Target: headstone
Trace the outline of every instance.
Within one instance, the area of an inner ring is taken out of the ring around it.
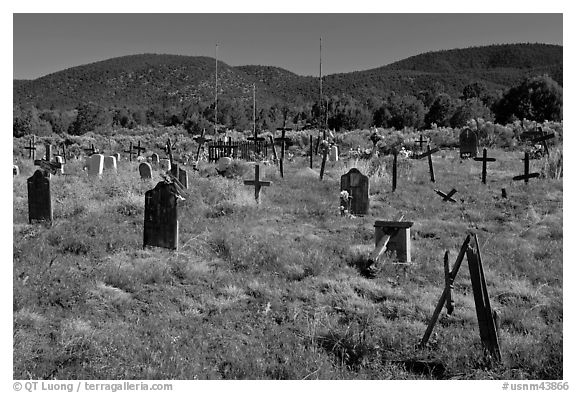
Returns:
[[[338,146],[334,145],[332,147],[331,145],[329,156],[330,161],[335,162],[336,162],[339,160],[338,151]]]
[[[183,169],[180,168],[177,163],[174,163],[171,168],[170,172],[174,178],[178,180],[181,184],[183,188],[187,189],[188,187],[188,176],[187,172]]]
[[[177,206],[178,192],[175,184],[162,181],[157,184],[155,188],[145,193],[145,203],[144,226],[143,243],[144,247],[149,246],[154,246],[177,250],[178,244],[178,221]]]
[[[225,171],[231,166],[232,160],[230,157],[222,157],[218,160],[217,165],[217,169],[219,173]]]
[[[18,176],[20,173],[19,167],[17,165],[13,165],[13,176]]]
[[[358,169],[352,168],[349,172],[341,176],[341,184],[340,191],[346,190],[352,198],[350,209],[350,213],[354,215],[364,215],[368,213],[369,207],[369,181],[368,177],[360,173]]]
[[[139,172],[142,180],[143,179],[151,179],[152,177],[152,168],[150,164],[148,163],[140,163],[139,168]]]
[[[116,157],[112,156],[108,156],[104,157],[104,169],[108,171],[112,171],[116,172],[117,170],[117,164]]]
[[[476,133],[468,128],[464,128],[460,134],[459,140],[460,140],[460,158],[471,157],[476,157],[478,150],[478,138]]]
[[[377,247],[380,241],[385,235],[389,235],[390,238],[387,244],[387,251],[395,251],[397,259],[401,262],[407,263],[411,263],[411,253],[410,232],[410,228],[413,224],[413,222],[403,221],[376,221],[374,225],[375,227],[375,243]]]
[[[101,154],[93,154],[88,158],[87,165],[88,175],[91,176],[99,176],[102,174],[103,170],[104,160],[104,156]]]
[[[51,201],[50,180],[46,172],[42,170],[36,170],[34,174],[29,178],[27,179],[28,197],[29,223],[31,224],[36,221],[45,221],[51,224],[53,217],[53,213]]]
[[[120,153],[115,153],[111,155],[116,158],[116,160],[117,164],[120,160]]]
[[[56,155],[58,156],[54,156],[52,161],[60,164],[61,165],[59,169],[57,169],[56,173],[60,174],[64,174],[64,159],[62,156]]]
[[[151,162],[153,167],[156,168],[158,167],[159,163],[159,155],[157,153],[153,153],[151,156]]]
[[[170,160],[168,159],[160,159],[159,162],[160,169],[165,171],[169,171],[171,168]]]

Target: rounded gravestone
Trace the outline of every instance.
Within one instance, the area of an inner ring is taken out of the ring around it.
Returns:
[[[329,156],[330,161],[335,162],[337,162],[339,159],[338,150],[338,146],[334,145],[330,147]]]
[[[159,163],[160,169],[167,171],[171,170],[171,167],[170,160],[166,159],[162,159],[158,161],[160,162]]]
[[[103,171],[104,161],[104,156],[101,154],[93,154],[93,155],[89,157],[87,164],[88,170],[88,175],[91,176],[99,176],[101,175]]]
[[[117,164],[116,157],[112,156],[106,156],[104,159],[104,169],[106,170],[113,171],[117,171]]]
[[[157,153],[153,153],[151,156],[151,161],[153,166],[156,167],[158,166],[159,160],[159,155]]]
[[[227,170],[231,165],[232,163],[232,159],[229,157],[222,157],[218,160],[217,164],[217,168],[218,172],[223,172]]]
[[[151,179],[152,175],[152,168],[150,164],[145,162],[139,164],[139,172],[142,180],[143,179]]]

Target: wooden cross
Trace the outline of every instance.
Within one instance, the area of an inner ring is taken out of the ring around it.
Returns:
[[[171,166],[173,162],[173,155],[172,150],[174,146],[174,142],[173,144],[170,139],[169,137],[168,140],[164,148],[166,155],[167,153]]]
[[[47,143],[46,145],[45,143],[45,160],[49,162],[51,161],[52,155],[52,145]]]
[[[537,137],[532,140],[533,143],[537,143],[542,142],[543,145],[545,149],[545,154],[549,156],[549,152],[548,147],[546,140],[552,139],[556,136],[552,133],[553,134],[545,134],[543,130],[541,128],[540,131],[541,136]]]
[[[327,161],[327,157],[329,148],[327,147],[325,147],[321,150],[323,150],[322,155],[322,159],[320,173],[320,180],[323,180],[324,173],[326,161]]]
[[[435,189],[434,191],[439,195],[443,197],[443,201],[447,201],[456,202],[452,197],[457,191],[456,189],[452,189],[448,194],[446,194],[441,191]]]
[[[482,158],[474,157],[475,162],[476,161],[482,161],[482,184],[486,184],[487,161],[488,162],[494,162],[497,160],[494,158],[488,158],[487,155],[487,150],[485,147],[483,150],[483,154]]]
[[[525,156],[523,160],[524,162],[524,175],[521,175],[513,177],[514,182],[515,181],[520,180],[524,180],[526,184],[527,183],[528,183],[530,178],[536,178],[540,176],[540,174],[538,173],[529,173],[529,153],[525,151]]]
[[[133,148],[137,153],[137,156],[140,156],[141,150],[143,153],[146,149],[143,147],[141,147],[140,143],[142,142],[138,141],[138,145],[137,146]]]
[[[313,167],[313,138],[311,134],[309,136],[309,143],[310,147],[309,156],[309,161],[310,169],[314,168]]]
[[[449,262],[449,252],[447,251],[445,252],[444,261],[445,287],[446,299],[445,303],[448,316],[452,314],[454,310],[454,301],[452,297],[452,292],[454,287],[453,284],[453,280],[451,277]]]
[[[132,155],[134,154],[133,144],[134,143],[130,142],[130,146],[129,150],[124,151],[124,152],[129,154],[129,160],[131,163],[132,159]]]
[[[318,152],[321,139],[320,135],[318,135],[315,148],[315,153],[317,156]]]
[[[260,181],[259,174],[259,164],[255,164],[255,179],[253,180],[245,180],[244,183],[246,185],[253,185],[255,189],[255,199],[258,203],[259,201],[259,196],[260,190],[262,186],[270,186],[272,182],[268,181]]]
[[[439,148],[430,149],[428,144],[428,147],[427,152],[417,155],[414,156],[415,159],[421,159],[431,155],[439,151]]]
[[[36,145],[35,147],[36,142],[35,135],[32,135],[32,137],[29,141],[29,143],[27,147],[25,147],[23,148],[29,151],[29,159],[35,160],[36,156],[35,154],[36,152]]]
[[[67,162],[66,151],[66,146],[64,143],[62,146],[61,152],[61,156],[62,156],[65,163]]]
[[[93,145],[92,143],[90,148],[84,148],[83,150],[90,156],[96,153],[97,151],[97,149],[95,149],[94,144]]]
[[[423,137],[423,136],[424,135],[420,134],[420,138],[415,143],[419,144],[420,146],[420,150],[423,150],[423,144],[428,142],[426,141],[428,140],[424,140]]]
[[[272,149],[273,153],[273,156],[274,162],[278,161],[278,157],[276,149],[274,142],[274,139],[272,135],[269,135],[270,145]]]
[[[50,161],[51,155],[51,146],[50,144],[46,144],[46,154],[44,159],[39,160],[35,160],[34,163],[35,166],[40,166],[41,169],[54,175],[56,174],[58,170],[62,168],[61,164],[57,162],[52,162]]]
[[[205,129],[203,129],[201,135],[198,137],[194,137],[193,139],[198,143],[198,147],[196,157],[196,162],[198,162],[200,152],[204,144],[205,143],[211,141],[211,138],[207,137],[205,137]]]
[[[290,141],[290,138],[286,138],[285,134],[286,128],[281,128],[282,134],[283,135],[279,138],[274,138],[275,142],[281,142],[281,154],[279,164],[280,162],[280,174],[283,179],[283,164],[285,153],[285,145],[287,141]]]

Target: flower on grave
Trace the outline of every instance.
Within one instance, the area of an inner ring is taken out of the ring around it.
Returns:
[[[345,190],[344,190],[340,192],[340,197],[343,201],[347,201],[349,197],[349,193]]]

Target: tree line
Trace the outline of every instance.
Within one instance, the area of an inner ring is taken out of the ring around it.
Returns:
[[[483,118],[503,125],[522,119],[540,121],[562,121],[563,93],[562,87],[547,75],[523,79],[521,83],[504,92],[492,92],[483,83],[473,82],[464,87],[460,97],[453,97],[443,91],[442,85],[432,90],[421,91],[416,95],[401,95],[391,91],[384,96],[370,98],[364,102],[346,95],[326,97],[325,102],[305,103],[289,106],[281,102],[256,107],[256,127],[258,131],[272,130],[283,126],[298,129],[327,127],[336,131],[368,128],[372,126],[401,130],[406,128],[425,129],[435,125],[439,127],[462,127],[471,119]],[[197,102],[168,106],[157,105],[147,108],[135,107],[108,108],[89,102],[80,104],[73,110],[39,110],[33,106],[23,107],[15,104],[13,114],[13,136],[62,134],[81,135],[91,131],[105,134],[116,127],[131,129],[148,125],[179,126],[191,134],[199,134],[203,128],[213,133],[215,118],[215,103]],[[249,130],[253,128],[253,107],[251,102],[221,98],[218,103],[217,123],[219,129]]]

